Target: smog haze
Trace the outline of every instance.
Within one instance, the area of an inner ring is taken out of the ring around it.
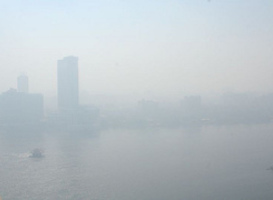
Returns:
[[[45,95],[56,95],[57,78],[56,74],[57,60],[66,56],[73,55],[79,57],[79,80],[80,90],[93,94],[136,94],[140,97],[148,93],[168,95],[200,94],[225,91],[269,93],[273,91],[272,80],[272,44],[273,2],[269,0],[259,1],[230,1],[208,0],[184,1],[180,0],[162,1],[125,1],[121,0],[113,1],[76,1],[70,0],[64,1],[26,1],[12,0],[10,1],[1,1],[0,20],[1,27],[0,42],[0,52],[1,74],[0,91],[5,91],[9,88],[16,87],[16,77],[22,73],[26,73],[29,77],[30,91],[43,93]]]

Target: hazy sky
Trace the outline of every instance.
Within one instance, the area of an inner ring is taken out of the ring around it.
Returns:
[[[80,88],[91,93],[116,93],[129,92],[144,93],[148,91],[167,94],[194,93],[229,90],[239,91],[250,91],[273,92],[273,0],[148,0],[95,0],[0,0],[0,65],[1,71],[0,88],[1,92],[16,86],[16,78],[22,71],[29,76],[30,91],[51,94],[56,93],[56,72],[57,60],[70,55],[79,57]]]

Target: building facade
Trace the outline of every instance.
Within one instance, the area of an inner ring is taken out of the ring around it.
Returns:
[[[78,58],[73,56],[67,56],[69,57],[65,57],[61,60],[58,60],[57,67],[57,79],[58,88],[57,86],[58,94],[58,105],[59,109],[63,110],[66,109],[76,109],[79,105],[79,94],[78,73]]]

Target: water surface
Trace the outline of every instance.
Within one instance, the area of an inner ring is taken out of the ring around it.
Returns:
[[[49,133],[37,134],[16,133],[16,136],[4,133],[0,134],[0,194],[3,200],[17,200],[57,199],[62,200],[66,199],[127,200],[164,200],[168,199],[203,200],[219,199],[226,200],[243,199],[252,200],[263,199],[268,200],[273,198],[273,172],[267,169],[273,165],[273,125],[238,126],[190,128],[186,129],[149,129],[133,130],[123,129],[107,130],[94,134]],[[29,153],[36,148],[43,149],[45,156],[39,159],[29,158]]]

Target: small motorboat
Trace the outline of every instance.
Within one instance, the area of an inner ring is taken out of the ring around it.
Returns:
[[[33,158],[40,158],[44,157],[43,151],[41,149],[35,148],[37,149],[33,149],[31,152],[30,156],[28,157]]]

